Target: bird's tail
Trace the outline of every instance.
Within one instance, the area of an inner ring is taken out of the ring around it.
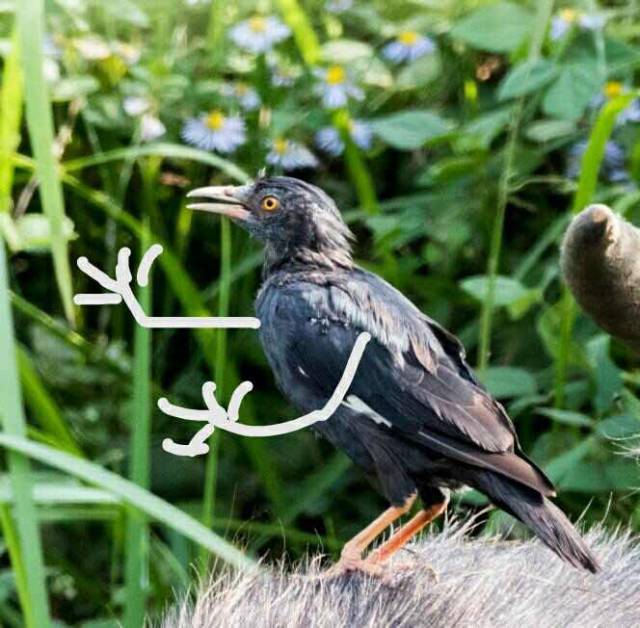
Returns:
[[[528,527],[537,537],[563,560],[575,567],[585,569],[595,573],[600,569],[598,562],[577,531],[562,511],[548,499],[530,488],[521,485],[496,473],[485,471],[475,478],[478,482],[475,487],[486,493],[495,504],[513,515]]]

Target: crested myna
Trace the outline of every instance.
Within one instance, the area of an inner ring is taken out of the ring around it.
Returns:
[[[462,345],[451,333],[417,309],[408,299],[381,278],[353,264],[351,234],[333,200],[319,188],[290,177],[266,177],[248,185],[200,188],[190,194],[207,200],[192,207],[226,215],[263,243],[265,250],[263,282],[256,300],[256,312],[261,321],[260,338],[279,388],[299,410],[306,413],[322,407],[333,392],[359,333],[368,332],[371,336],[350,389],[332,418],[313,427],[366,471],[391,506],[345,546],[337,570],[361,569],[373,574],[418,531],[445,510],[448,490],[468,485],[528,526],[547,546],[569,564],[596,572],[598,563],[563,512],[549,500],[555,495],[551,481],[521,450],[511,419],[480,383],[467,363]],[[362,558],[367,546],[410,508],[418,496],[423,509],[368,557]]]

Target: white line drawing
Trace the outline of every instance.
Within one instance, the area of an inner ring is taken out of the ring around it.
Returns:
[[[209,447],[206,442],[217,428],[239,435],[253,437],[267,437],[288,434],[305,428],[318,422],[328,420],[342,403],[352,383],[366,347],[371,338],[369,333],[363,332],[358,335],[339,381],[333,393],[323,407],[295,419],[275,424],[258,426],[239,423],[240,407],[243,399],[253,388],[253,383],[245,381],[238,385],[232,394],[227,411],[220,405],[215,396],[216,384],[209,380],[202,385],[202,394],[207,410],[198,410],[174,405],[165,398],[158,399],[157,405],[162,412],[172,417],[205,424],[186,445],[177,443],[169,438],[164,439],[162,446],[165,451],[177,456],[196,456],[208,453]],[[138,324],[148,328],[241,328],[259,329],[260,319],[252,317],[158,317],[148,316],[142,309],[131,288],[133,278],[130,268],[131,249],[123,246],[118,253],[114,279],[96,267],[84,256],[77,259],[78,268],[105,289],[107,293],[81,293],[74,295],[74,303],[78,305],[115,305],[124,302]],[[143,255],[136,274],[137,284],[143,287],[148,285],[150,271],[154,262],[163,251],[161,244],[154,244]]]
[[[127,247],[122,247],[118,253],[114,280],[96,267],[85,257],[78,258],[77,263],[78,268],[109,292],[105,293],[91,294],[74,294],[74,302],[78,305],[113,305],[123,301],[130,311],[139,325],[149,328],[217,328],[256,329],[260,327],[259,318],[251,317],[159,317],[148,316],[142,309],[131,288],[132,276],[130,265],[131,250]],[[145,253],[140,263],[136,276],[138,285],[145,287],[148,283],[149,273],[153,263],[163,250],[161,244],[154,244]]]
[[[175,418],[205,423],[187,445],[178,444],[169,438],[164,439],[162,446],[164,450],[178,456],[196,456],[208,453],[209,447],[205,442],[214,432],[216,427],[238,435],[253,437],[266,437],[283,435],[297,431],[320,421],[326,421],[332,416],[343,401],[352,383],[366,347],[371,338],[370,333],[362,332],[357,338],[341,377],[332,395],[322,408],[291,420],[280,423],[260,426],[239,423],[239,410],[243,397],[253,389],[253,383],[246,381],[241,383],[234,391],[231,398],[228,411],[219,404],[215,396],[216,384],[210,381],[203,383],[202,394],[207,410],[192,409],[174,405],[165,398],[158,399],[158,406],[162,412]]]

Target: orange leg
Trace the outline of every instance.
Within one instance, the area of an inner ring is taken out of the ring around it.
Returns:
[[[386,562],[398,551],[428,524],[443,513],[446,509],[448,502],[448,498],[442,502],[431,506],[420,511],[368,557],[367,562],[372,564],[378,566]]]
[[[401,507],[391,507],[385,511],[365,528],[345,544],[341,552],[341,558],[326,574],[332,577],[350,571],[359,570],[374,575],[378,575],[382,573],[381,567],[362,559],[362,553],[372,543],[374,539],[387,529],[390,525],[409,510],[416,499],[416,495],[412,495]]]

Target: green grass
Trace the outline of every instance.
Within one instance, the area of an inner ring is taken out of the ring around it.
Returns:
[[[24,87],[27,125],[30,139],[37,166],[36,170],[42,207],[49,220],[51,245],[55,277],[66,317],[72,323],[75,319],[72,297],[73,292],[67,242],[63,232],[65,213],[62,189],[57,172],[57,161],[54,155],[54,129],[49,99],[43,72],[44,8],[44,0],[31,0],[27,2],[19,2],[17,15],[19,36],[24,74]]]
[[[150,476],[151,424],[151,413],[152,407],[151,388],[152,374],[151,370],[152,330],[137,325],[134,332],[133,385],[133,393],[129,420],[131,432],[130,463],[130,480],[141,486],[148,489]],[[144,623],[146,602],[149,592],[149,527],[143,514],[130,507],[127,511],[127,525],[125,545],[125,603],[124,626],[134,628]],[[155,193],[158,170],[155,163],[142,161],[141,165],[143,181],[143,195],[147,216],[151,206],[155,205]],[[151,278],[148,287],[138,287],[138,300],[142,309],[151,316]],[[143,255],[152,243],[147,236],[140,240],[140,255]],[[148,221],[142,224],[148,228]]]
[[[36,512],[32,497],[31,465],[27,457],[16,451],[9,453],[7,462],[15,499],[12,513],[6,513],[5,522],[14,516],[17,534],[9,537],[12,547],[12,558],[19,561],[16,567],[20,584],[19,590],[24,612],[31,628],[45,628],[50,625],[42,548]],[[0,353],[3,357],[0,372],[0,413],[3,429],[3,438],[23,438],[26,434],[26,425],[16,362],[13,320],[9,298],[7,265],[4,241],[0,236]],[[11,524],[5,523],[4,527],[5,533],[11,531]]]

